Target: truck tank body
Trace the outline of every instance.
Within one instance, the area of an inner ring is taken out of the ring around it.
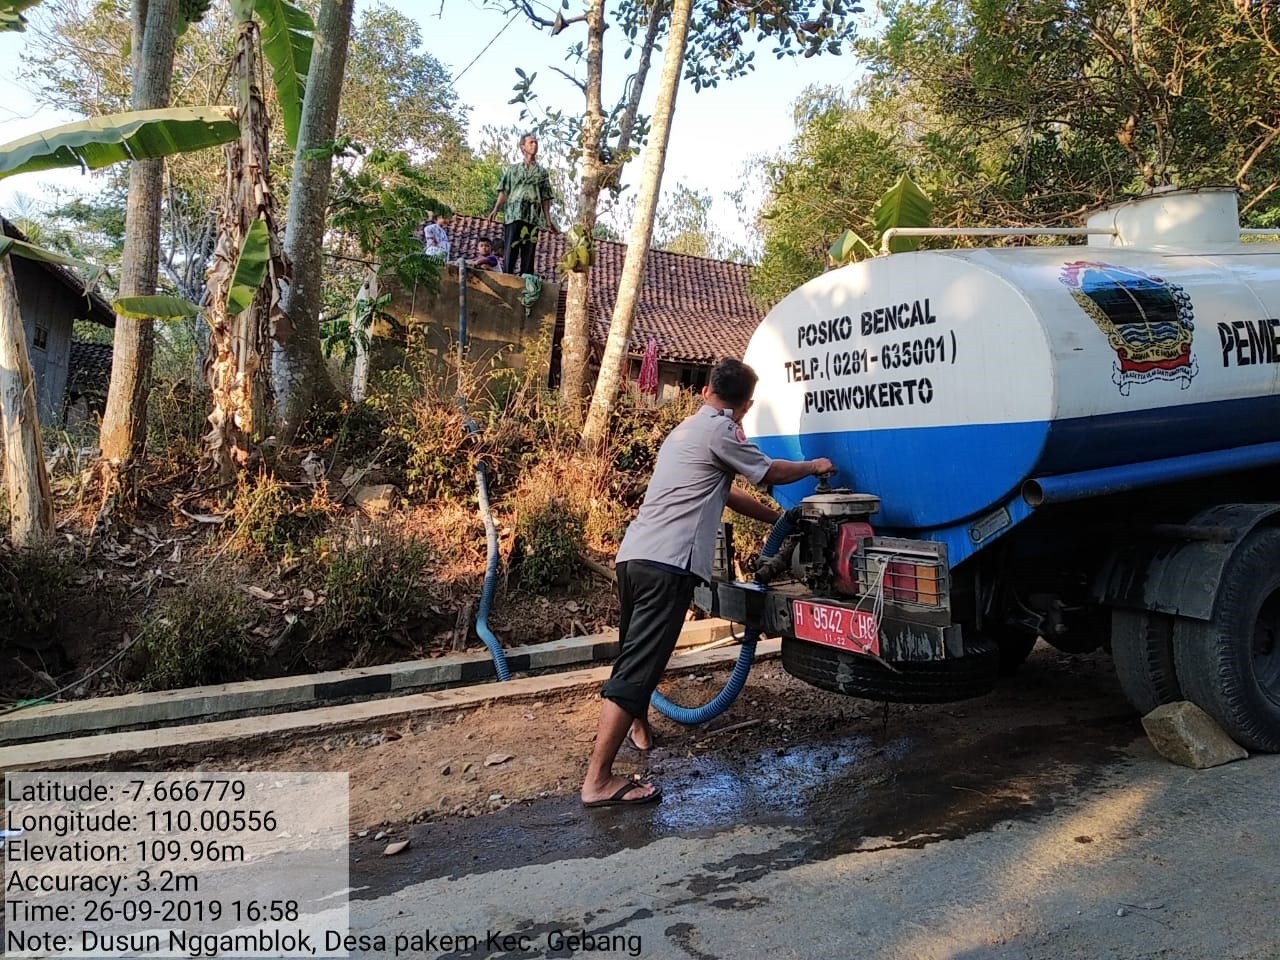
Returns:
[[[871,259],[824,274],[795,291],[770,312],[752,337],[744,359],[761,377],[744,428],[770,456],[794,459],[827,456],[837,465],[839,483],[881,497],[877,530],[947,542],[952,565],[985,546],[1031,513],[1018,490],[1029,479],[1280,441],[1280,245],[1233,242],[1140,249],[1107,244],[918,252]],[[810,492],[812,481],[778,489],[778,500],[788,507]]]

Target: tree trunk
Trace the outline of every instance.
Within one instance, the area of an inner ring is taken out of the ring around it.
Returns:
[[[105,498],[113,494],[120,477],[145,451],[146,417],[154,342],[153,321],[117,317],[110,384],[100,435],[101,459],[97,467]],[[157,159],[131,162],[119,291],[121,297],[155,294],[159,257],[164,161]],[[132,69],[133,75],[132,110],[168,107],[174,59],[177,0],[135,0],[133,7]]]
[[[212,396],[211,431],[206,436],[208,452],[224,482],[238,469],[246,468],[269,423],[267,415],[271,400],[270,365],[271,338],[288,336],[288,321],[280,311],[278,298],[282,283],[288,280],[288,266],[280,247],[269,169],[268,119],[258,81],[261,72],[256,62],[260,30],[253,20],[239,22],[234,71],[237,81],[237,111],[241,134],[239,140],[226,145],[227,172],[218,239],[209,269],[205,313],[211,328],[206,373]],[[228,313],[228,297],[245,235],[258,218],[266,222],[270,246],[270,258],[265,278],[248,307],[233,315]]]
[[[641,286],[657,207],[673,115],[682,71],[692,5],[692,0],[674,0],[670,29],[637,203],[636,217],[630,234],[605,351],[582,438],[583,444],[587,449],[599,449],[605,440],[610,415],[627,358],[636,302]]]
[[[275,343],[272,376],[276,397],[277,433],[283,443],[292,440],[319,390],[327,393],[319,334],[323,265],[322,254],[332,158],[328,150],[309,157],[308,151],[323,151],[335,134],[352,19],[354,0],[324,0],[320,4],[293,167],[284,248],[292,269],[292,280],[281,302],[293,329],[288,339]]]
[[[27,545],[53,534],[53,514],[50,484],[43,456],[43,449],[37,411],[35,382],[26,347],[26,337],[18,300],[16,284],[9,257],[0,255],[0,414],[3,420],[4,480],[10,516],[9,534],[12,541],[19,545]]]
[[[609,179],[617,178],[620,182],[621,169],[625,165],[627,158],[652,57],[667,11],[666,2],[658,2],[652,7],[644,41],[641,46],[636,69],[627,102],[618,126],[619,134],[614,167],[609,172]]]
[[[582,156],[579,225],[586,237],[593,238],[603,171],[599,156],[604,127],[601,87],[603,62],[604,0],[592,0],[586,15],[588,35],[586,106],[582,135]],[[590,267],[569,273],[566,294],[565,328],[562,342],[560,392],[571,427],[581,422],[582,399],[586,391],[586,367],[589,349],[589,289]]]
[[[353,365],[351,392],[351,399],[357,403],[364,401],[366,395],[370,368],[370,336],[374,324],[373,314],[362,309],[362,303],[376,301],[380,294],[379,287],[378,268],[375,264],[367,270],[365,278],[356,297],[356,309],[352,316],[352,337],[355,358]],[[361,329],[357,329],[364,317],[369,320]]]

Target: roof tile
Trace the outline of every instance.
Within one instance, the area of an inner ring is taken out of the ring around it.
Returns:
[[[753,268],[747,265],[652,249],[646,261],[644,284],[637,303],[628,353],[641,357],[651,336],[657,341],[660,359],[707,365],[724,356],[743,357],[751,335],[765,314],[748,298],[747,285]],[[601,347],[606,341],[627,245],[611,241],[597,240],[596,263],[590,274],[591,341]],[[485,219],[458,215],[451,219],[448,228],[454,254],[474,256],[479,237],[500,237],[501,225]],[[564,236],[543,234],[537,247],[534,269],[543,280],[561,281],[555,266],[564,255]]]

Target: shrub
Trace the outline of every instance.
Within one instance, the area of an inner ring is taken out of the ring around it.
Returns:
[[[575,571],[578,554],[585,548],[588,516],[592,511],[592,504],[599,502],[601,462],[582,455],[566,455],[542,463],[527,472],[515,494],[517,514],[516,529],[519,561],[518,576],[520,584],[534,593],[547,593],[553,586],[566,584]]]
[[[520,568],[520,583],[534,593],[547,593],[553,586],[566,584],[573,574],[579,553],[585,546],[585,515],[571,506],[567,498],[553,498],[531,511],[522,513],[517,529],[522,544],[523,556]]]
[[[428,603],[425,575],[433,554],[427,543],[389,528],[375,528],[352,538],[330,552],[325,577],[325,601],[313,611],[306,622],[310,660],[323,660],[327,652],[318,648],[336,645],[344,651],[343,659],[352,666],[364,661],[370,648],[389,642],[406,643],[424,619]]]
[[[185,592],[162,601],[143,621],[138,658],[142,664],[141,686],[147,690],[160,690],[220,683],[243,679],[259,657],[246,633],[247,608],[243,599],[233,586],[214,580],[201,580],[193,583]]]
[[[344,399],[335,406],[325,405],[308,420],[298,439],[298,446],[317,448],[323,450],[327,460],[340,456],[344,461],[352,463],[369,462],[387,442],[384,433],[388,425],[388,419],[380,407],[367,403],[355,403]],[[394,460],[396,451],[389,451],[382,461]]]
[[[250,548],[273,560],[299,557],[327,527],[335,506],[327,499],[322,486],[315,487],[307,501],[295,498],[287,486],[271,475],[263,472],[253,479],[241,479],[235,502],[234,515],[236,522],[235,537],[240,548]]]
[[[59,634],[58,612],[64,605],[73,569],[58,553],[48,547],[10,549],[0,546],[0,640],[0,644],[9,643],[16,647],[43,649],[57,642]]]
[[[208,394],[201,390],[193,391],[188,381],[179,379],[170,381],[161,380],[155,383],[149,395],[147,421],[148,447],[155,455],[153,459],[168,462],[173,467],[183,469],[197,464],[203,455],[203,437],[209,430],[207,419],[209,411]]]
[[[476,463],[484,463],[498,497],[513,488],[525,471],[544,459],[574,448],[577,436],[567,428],[556,395],[541,390],[535,376],[499,366],[497,356],[475,363],[461,363],[452,355],[440,357],[430,352],[420,334],[412,335],[408,349],[406,369],[386,372],[369,402],[386,418],[385,436],[404,457],[406,493],[422,502],[441,499],[470,500],[474,495]],[[459,405],[457,391],[460,380],[465,386],[465,415]],[[467,427],[467,416],[480,428],[474,435]]]
[[[628,506],[637,506],[643,496],[661,445],[673,428],[701,406],[701,399],[691,392],[681,391],[674,399],[655,408],[645,406],[636,394],[627,392],[620,396],[612,414],[610,428],[610,448],[613,470],[610,487],[614,496]]]

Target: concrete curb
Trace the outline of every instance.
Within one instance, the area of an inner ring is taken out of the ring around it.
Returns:
[[[39,742],[0,748],[0,771],[58,768],[116,758],[134,760],[141,754],[218,742],[242,741],[269,735],[312,734],[369,722],[385,722],[436,711],[465,708],[501,701],[535,697],[584,687],[595,688],[608,677],[611,667],[593,668],[489,684],[270,715]],[[669,675],[728,665],[737,660],[738,648],[728,648],[681,654],[673,662]],[[778,656],[780,640],[763,640],[757,645],[756,661]]]
[[[31,706],[0,718],[0,746],[151,725],[195,722],[203,719],[305,708],[327,702],[413,692],[444,686],[479,683],[496,679],[490,654],[480,651],[429,659],[315,674]],[[536,645],[514,647],[506,650],[508,665],[514,674],[610,659],[617,654],[617,631],[611,630],[601,634],[573,637]],[[686,647],[722,638],[731,634],[732,626],[723,620],[707,620],[688,623],[677,646]]]

